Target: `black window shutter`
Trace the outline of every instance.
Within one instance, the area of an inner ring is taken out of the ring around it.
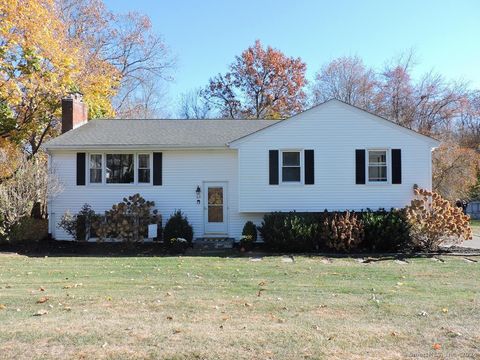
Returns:
[[[160,152],[154,152],[153,155],[153,185],[156,186],[162,185],[162,153]]]
[[[356,149],[355,153],[356,157],[356,184],[365,184],[366,180],[365,167],[366,169],[365,162],[365,150],[363,149]]]
[[[272,185],[278,185],[279,183],[279,151],[277,150],[269,150],[269,184]]]
[[[77,153],[76,156],[77,156],[76,163],[76,182],[77,186],[84,186],[86,183],[86,154],[84,153]]]
[[[314,150],[304,150],[305,171],[305,183],[306,185],[310,185],[314,184]]]
[[[392,149],[391,151],[392,165],[392,184],[401,184],[402,175],[401,154],[401,149]]]

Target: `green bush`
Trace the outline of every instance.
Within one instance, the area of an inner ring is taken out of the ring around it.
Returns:
[[[242,236],[240,240],[240,248],[246,250],[251,250],[256,242],[257,240],[257,228],[255,224],[251,221],[247,221],[244,226],[242,232]]]
[[[410,227],[406,218],[405,210],[393,210],[388,211],[382,210],[378,211],[354,212],[330,212],[316,213],[276,212],[264,215],[259,231],[267,249],[274,251],[291,252],[313,252],[321,250],[340,252],[365,251],[389,251],[394,252],[406,250],[411,246],[410,233]]]
[[[193,239],[193,227],[189,224],[188,219],[180,210],[176,210],[171,216],[167,222],[164,229],[164,241],[167,246],[173,245],[174,239],[179,239],[177,238],[185,239],[190,246]]]
[[[260,234],[267,248],[275,251],[296,252],[305,252],[317,250],[320,245],[320,221],[318,213],[301,213],[291,212],[287,213],[277,212],[264,215],[263,221],[259,229]]]
[[[362,215],[365,237],[363,245],[366,250],[373,251],[389,251],[394,252],[403,250],[410,246],[410,226],[407,220],[405,210],[392,209],[389,211],[382,209],[378,211],[374,211],[368,209]]]
[[[10,228],[9,231],[8,242],[16,244],[20,243],[33,242],[38,242],[47,238],[48,234],[48,219],[37,219],[29,217],[24,217]]]

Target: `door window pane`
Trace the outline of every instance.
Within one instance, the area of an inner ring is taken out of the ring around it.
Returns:
[[[106,183],[134,183],[134,165],[133,154],[106,154]]]
[[[208,187],[208,222],[215,223],[220,223],[224,221],[223,216],[223,187]]]
[[[209,187],[208,190],[208,204],[218,205],[222,205],[223,203],[223,188],[221,187]]]
[[[213,223],[219,223],[223,222],[223,206],[215,206],[209,205],[208,208],[208,222]]]

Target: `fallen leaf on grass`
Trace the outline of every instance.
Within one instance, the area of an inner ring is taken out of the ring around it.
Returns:
[[[0,310],[2,310],[6,309],[6,305],[4,304],[0,304]]]
[[[41,309],[37,311],[33,316],[42,316],[48,314],[48,311],[44,309]]]
[[[47,302],[49,299],[48,297],[40,297],[42,298],[38,299],[36,303],[39,304]]]
[[[41,286],[38,290],[42,292],[43,292],[46,290],[42,287]]]

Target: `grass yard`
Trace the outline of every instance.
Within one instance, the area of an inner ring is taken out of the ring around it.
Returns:
[[[473,230],[477,232],[480,232],[480,220],[470,220],[470,224],[471,224]]]
[[[285,262],[282,257],[267,257],[254,262],[246,258],[188,257],[30,257],[2,254],[0,260],[0,358],[24,359],[65,358],[88,359],[158,358],[177,359],[277,359],[327,358],[331,359],[480,358],[480,262],[469,262],[461,257],[442,257],[443,262],[427,258],[408,259],[408,263],[387,260],[362,264],[354,259],[328,259],[321,257],[296,257],[294,262]]]

